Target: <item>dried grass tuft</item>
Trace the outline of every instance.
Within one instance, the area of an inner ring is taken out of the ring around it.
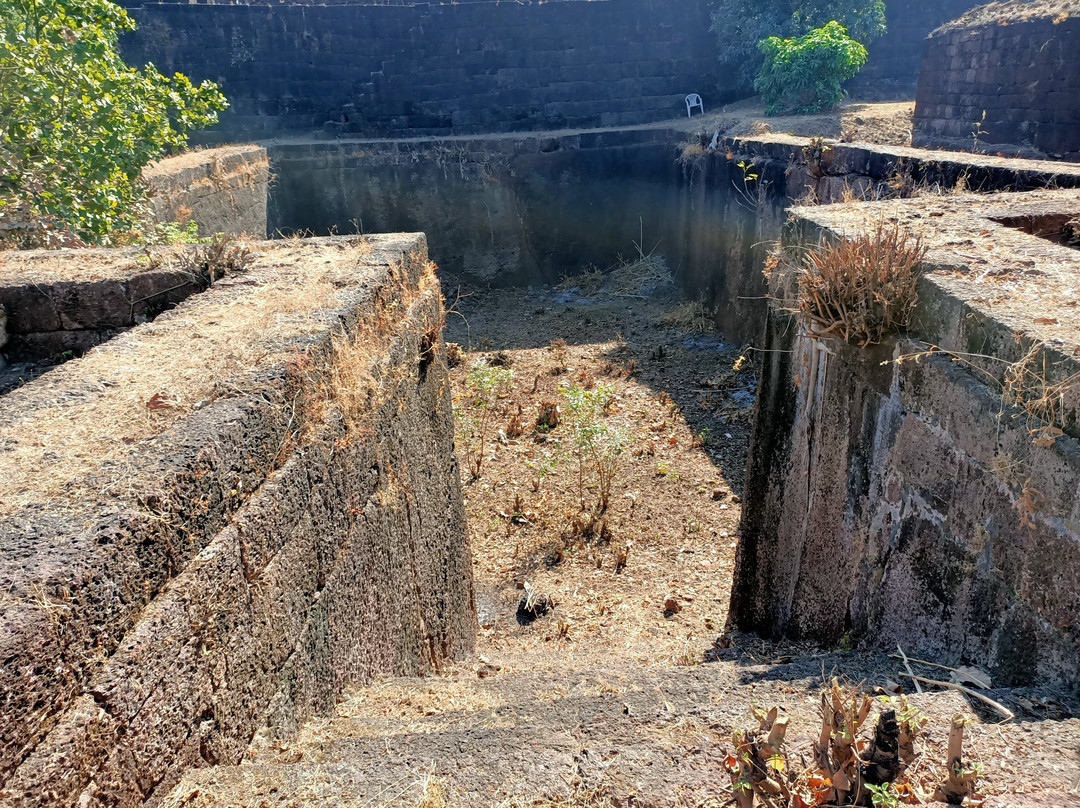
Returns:
[[[660,324],[669,327],[690,332],[708,333],[716,331],[716,326],[712,311],[703,300],[699,299],[682,303],[675,306],[661,319]]]
[[[605,278],[603,272],[593,265],[588,265],[582,273],[574,275],[567,275],[555,288],[560,291],[571,291],[576,289],[586,296],[598,294],[603,286]]]
[[[613,808],[616,804],[607,786],[602,784],[594,786],[577,785],[568,797],[559,797],[515,795],[504,800],[496,808]]]
[[[820,249],[809,252],[798,270],[798,310],[817,335],[834,334],[862,346],[878,343],[889,334],[905,328],[917,300],[917,284],[927,249],[920,238],[911,236],[896,223],[889,226],[882,221],[871,233],[834,243],[826,243]]]
[[[663,287],[674,285],[674,278],[668,267],[666,259],[662,256],[653,254],[643,254],[639,248],[639,256],[637,260],[622,264],[610,272],[611,285],[610,296],[618,298],[644,299],[649,296],[646,292]]]

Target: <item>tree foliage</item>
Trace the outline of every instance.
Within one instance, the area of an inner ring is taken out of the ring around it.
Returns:
[[[837,22],[832,21],[797,38],[770,37],[759,44],[766,60],[754,86],[761,95],[768,115],[791,113],[810,114],[833,106],[843,98],[842,82],[854,76],[865,63],[867,58],[866,48],[848,35],[846,29]]]
[[[2,0],[0,14],[0,219],[20,210],[59,219],[85,239],[99,241],[112,230],[133,225],[137,201],[143,196],[138,174],[147,163],[184,144],[190,130],[213,124],[227,103],[216,85],[207,81],[197,86],[181,73],[168,78],[149,65],[141,70],[126,65],[117,49],[118,36],[136,26],[124,10],[106,0]]]
[[[712,13],[712,28],[718,37],[720,61],[734,69],[740,82],[749,88],[764,63],[758,44],[769,37],[792,38],[801,36],[834,20],[842,24],[853,38],[866,45],[886,31],[885,0],[717,0]]]

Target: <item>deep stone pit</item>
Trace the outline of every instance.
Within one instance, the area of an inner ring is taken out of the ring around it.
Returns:
[[[98,252],[86,267],[101,277],[64,298],[56,275],[14,285],[62,324],[60,299],[69,299],[75,331],[122,335],[0,400],[0,457],[19,474],[0,484],[5,692],[13,694],[0,749],[3,797],[16,805],[155,803],[190,769],[215,765],[227,780],[253,734],[292,736],[306,717],[328,711],[344,687],[379,672],[422,673],[471,647],[474,625],[470,574],[441,345],[441,312],[423,237],[414,234],[263,243],[256,266],[180,303],[190,278],[175,273],[176,251],[163,251],[149,295],[180,306],[139,324],[148,269],[133,252]],[[898,216],[934,241],[937,272],[927,277],[915,338],[1015,363],[1023,354],[1013,335],[1043,325],[1061,373],[1071,374],[1069,312],[1014,308],[991,278],[1008,278],[1019,296],[1053,280],[1055,301],[1068,299],[1075,251],[1037,236],[1080,212],[1075,190],[983,197],[950,194],[959,179],[982,191],[1080,185],[1075,166],[809,141],[784,135],[718,140],[657,128],[474,140],[271,144],[278,184],[268,210],[274,230],[426,229],[446,279],[501,285],[549,284],[590,264],[606,268],[639,245],[666,257],[686,292],[706,297],[726,335],[766,349],[732,613],[738,626],[776,637],[895,644],[944,660],[988,665],[1002,684],[1060,683],[1076,693],[1078,566],[1072,502],[1080,482],[1074,415],[1052,447],[1031,447],[1024,425],[999,420],[1000,396],[942,355],[917,365],[881,366],[894,352],[810,339],[765,294],[780,300],[791,277],[775,273],[771,290],[759,272],[791,200],[808,195],[832,204],[802,210],[785,238],[794,249],[864,227],[879,215]],[[80,259],[40,253],[19,258],[26,273]],[[813,396],[796,381],[804,360],[823,368]],[[1024,451],[1026,480],[1003,473],[1000,459]],[[887,194],[899,183],[920,200],[855,204]],[[1018,503],[1032,489],[1041,495],[1021,526]],[[91,307],[109,315],[92,326]],[[327,389],[359,391],[339,399]]]

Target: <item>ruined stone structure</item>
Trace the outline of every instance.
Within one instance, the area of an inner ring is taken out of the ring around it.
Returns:
[[[146,182],[155,220],[161,223],[194,221],[201,236],[208,237],[218,233],[250,236],[261,239],[267,235],[267,200],[270,175],[267,151],[260,146],[247,145],[195,151],[164,159],[148,166],[141,173]]]
[[[1080,16],[1080,5],[1073,0],[1033,3],[1017,1],[984,5],[937,29],[928,40],[920,71],[914,126],[914,145],[932,148],[957,148],[1014,154],[1041,154],[1068,160],[1080,160]]]
[[[1075,386],[1054,387],[1077,372],[1076,343],[1068,322],[1078,252],[1060,238],[1064,222],[1080,214],[1080,194],[1073,190],[876,203],[855,210],[846,205],[798,209],[784,237],[789,258],[772,274],[770,309],[732,605],[732,621],[740,628],[768,635],[838,643],[845,637],[951,662],[984,664],[1001,686],[1055,681],[1080,690],[1080,529],[1080,449]],[[789,311],[796,297],[795,271],[801,252],[828,238],[851,237],[872,229],[880,216],[899,220],[931,247],[911,330],[904,337],[861,349],[836,337],[811,334]],[[1037,402],[1050,395],[1065,431],[1048,431]]]
[[[421,674],[472,647],[475,623],[470,566],[441,333],[442,303],[422,234],[256,244],[257,255],[233,255],[233,271],[175,308],[0,398],[0,693],[0,803],[6,806],[138,805],[159,802],[187,768],[238,761],[255,732],[290,733],[308,716],[331,709],[343,687],[378,673]],[[5,259],[2,301],[18,323],[31,296],[10,296],[11,288],[36,287],[53,304],[73,294],[73,312],[157,285],[161,274],[195,274],[191,248],[22,254]],[[64,273],[88,278],[57,291]]]
[[[217,128],[199,136],[214,142],[271,136],[284,132],[337,136],[355,134],[384,137],[634,125],[685,115],[684,95],[698,91],[710,111],[746,92],[735,84],[734,72],[716,62],[716,41],[705,0],[556,0],[545,2],[406,3],[390,5],[361,2],[255,4],[129,2],[124,3],[141,28],[123,41],[125,56],[134,63],[152,62],[164,72],[179,70],[198,80],[219,81],[231,104]],[[909,0],[893,0],[889,5],[891,33],[874,45],[861,87],[913,87],[922,40],[931,29],[972,5],[969,0],[930,5]]]

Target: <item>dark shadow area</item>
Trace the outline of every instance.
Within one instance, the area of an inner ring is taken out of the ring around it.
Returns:
[[[1003,225],[1060,245],[1080,249],[1080,219],[1068,213],[1047,213],[1043,214],[993,218],[992,220]]]
[[[316,147],[270,147],[276,184],[270,195],[269,232],[426,232],[430,254],[445,275],[479,288],[551,286],[582,272],[608,269],[644,256],[663,257],[680,290],[716,309],[716,325],[735,342],[756,341],[765,306],[765,284],[760,272],[767,246],[779,235],[786,195],[786,177],[780,165],[771,163],[760,178],[748,180],[746,171],[721,151],[706,151],[696,137],[679,146],[663,140],[635,142],[641,133],[615,133],[544,140],[530,150],[521,143],[495,141],[328,145]],[[576,296],[568,294],[561,303],[573,306]]]
[[[735,632],[725,638],[731,647],[710,649],[705,656],[705,663],[734,663],[740,671],[740,685],[756,685],[767,682],[795,683],[808,689],[819,688],[836,677],[850,685],[861,685],[868,691],[880,690],[879,695],[891,695],[890,683],[899,683],[904,693],[916,693],[913,681],[905,676],[905,665],[898,655],[866,650],[838,650],[824,651],[806,643],[771,642],[750,634]],[[1038,721],[1061,721],[1080,716],[1080,700],[1063,689],[1038,685],[1029,687],[998,687],[976,690],[1012,711],[1019,722]],[[939,681],[949,681],[949,671],[923,661],[908,658],[915,675]],[[974,713],[985,723],[1000,723],[1004,716],[981,700],[962,694]],[[923,690],[938,690],[936,686],[923,684]],[[1075,750],[1080,754],[1080,737]]]

